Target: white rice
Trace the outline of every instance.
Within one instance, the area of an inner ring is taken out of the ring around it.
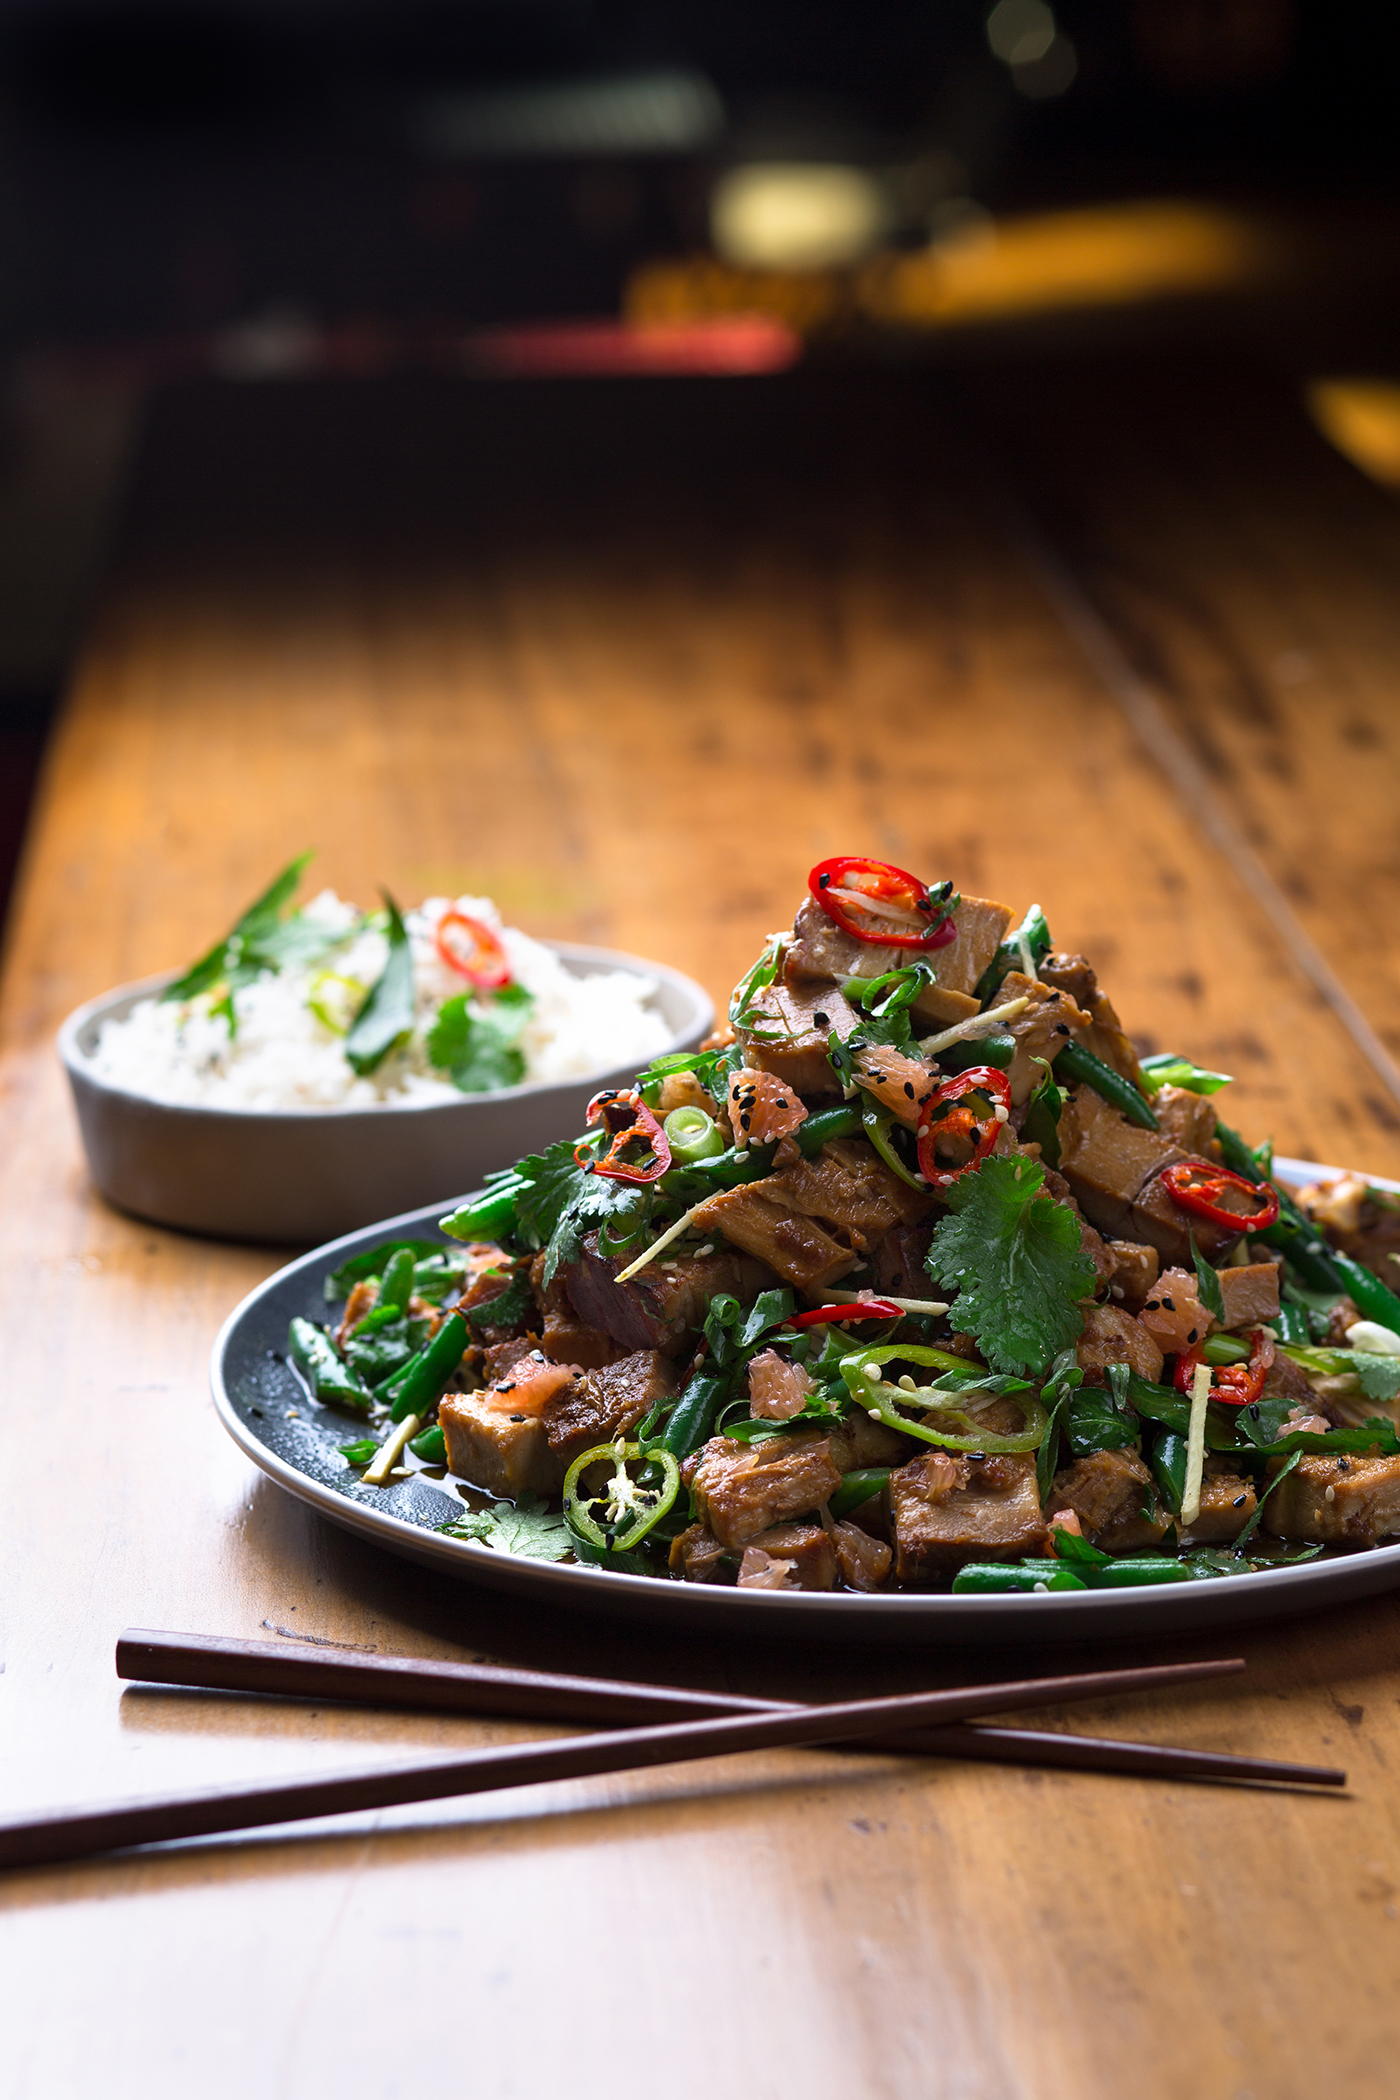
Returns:
[[[344,1053],[344,1038],[314,1014],[307,1001],[327,971],[368,988],[386,963],[387,940],[379,930],[354,931],[360,914],[328,889],[305,906],[305,917],[344,931],[344,943],[309,966],[266,973],[234,996],[237,1029],[231,1039],[226,1018],[212,1014],[207,996],[185,1003],[143,999],[125,1018],[104,1022],[91,1062],[97,1075],[116,1086],[166,1103],[258,1110],[346,1109],[469,1099],[428,1062],[423,1040],[443,1001],[468,989],[465,978],[442,962],[433,939],[437,923],[451,909],[483,921],[499,933],[515,981],[532,994],[535,1002],[519,1041],[529,1081],[561,1081],[644,1064],[666,1048],[670,1031],[654,1003],[656,981],[621,970],[574,976],[551,950],[503,922],[493,902],[482,897],[432,898],[404,917],[412,948],[416,986],[416,1024],[410,1040],[367,1077],[356,1076]]]

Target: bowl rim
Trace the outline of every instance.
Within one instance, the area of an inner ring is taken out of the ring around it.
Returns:
[[[85,1031],[127,1001],[133,1004],[174,981],[180,973],[171,969],[114,987],[71,1010],[55,1034],[57,1051],[71,1082],[78,1082],[111,1099],[130,1103],[144,1112],[177,1117],[207,1117],[235,1125],[302,1120],[319,1127],[361,1123],[367,1117],[458,1113],[611,1079],[635,1066],[601,1066],[594,1071],[556,1080],[525,1080],[514,1086],[461,1096],[454,1100],[414,1100],[334,1107],[247,1108],[214,1103],[174,1102],[115,1083],[98,1073],[80,1039]],[[681,1027],[671,1029],[666,1047],[657,1055],[675,1054],[698,1028],[703,1035],[714,1027],[715,1003],[699,982],[669,965],[611,948],[543,939],[539,944],[552,950],[566,966],[577,963],[624,970],[666,983],[693,1007],[692,1017]]]

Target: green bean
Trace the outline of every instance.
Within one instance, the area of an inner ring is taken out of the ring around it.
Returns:
[[[831,1497],[828,1506],[833,1519],[844,1517],[881,1491],[890,1478],[890,1469],[873,1468],[857,1470],[843,1475],[841,1485]]]
[[[1216,1133],[1226,1165],[1258,1185],[1270,1185],[1278,1196],[1280,1212],[1277,1222],[1252,1236],[1280,1248],[1306,1288],[1335,1295],[1350,1294],[1362,1314],[1392,1328],[1400,1329],[1400,1299],[1366,1267],[1331,1247],[1284,1190],[1269,1181],[1253,1151],[1238,1133],[1217,1120]]]
[[[1009,1032],[998,1030],[978,1038],[960,1040],[937,1053],[938,1063],[944,1075],[959,1073],[978,1065],[1005,1070],[1011,1066],[1016,1052],[1016,1040]]]
[[[400,1421],[410,1414],[424,1416],[439,1399],[452,1373],[460,1362],[468,1341],[467,1326],[461,1315],[455,1311],[449,1314],[432,1339],[398,1372],[379,1389],[378,1398],[390,1405],[392,1420]]]
[[[990,1005],[1008,973],[1024,968],[1023,942],[1029,950],[1033,962],[1037,963],[1050,951],[1051,935],[1044,915],[1039,905],[1032,905],[1019,928],[1000,944],[993,959],[976,986],[975,995],[984,1008]]]
[[[453,1238],[464,1241],[494,1242],[511,1231],[515,1224],[517,1200],[530,1185],[522,1176],[512,1173],[495,1182],[479,1199],[466,1203],[439,1221],[441,1230]]]
[[[448,1460],[444,1433],[440,1425],[434,1424],[409,1441],[409,1448],[422,1462],[433,1465],[445,1465]]]
[[[1129,1587],[1178,1582],[1191,1579],[1189,1570],[1181,1561],[1167,1558],[1149,1557],[1136,1558],[1124,1557],[1094,1570],[1093,1587]]]
[[[794,1141],[805,1157],[814,1157],[828,1141],[858,1134],[861,1129],[861,1115],[857,1106],[853,1104],[821,1111],[811,1116],[793,1133]]]
[[[414,1282],[415,1260],[413,1251],[405,1246],[394,1253],[385,1268],[376,1302],[376,1311],[393,1306],[399,1313],[406,1313]]]
[[[679,1460],[688,1456],[705,1442],[712,1432],[715,1416],[725,1388],[725,1378],[701,1371],[691,1378],[674,1409],[660,1439],[661,1448]]]
[[[364,1412],[373,1406],[373,1398],[346,1363],[340,1358],[326,1333],[305,1318],[294,1318],[290,1324],[288,1342],[289,1355],[319,1401]]]
[[[1151,1456],[1151,1470],[1173,1515],[1179,1515],[1184,1494],[1187,1453],[1187,1438],[1172,1432],[1167,1432],[1156,1440]]]
[[[1136,1087],[1078,1042],[1069,1040],[1055,1056],[1054,1067],[1057,1079],[1066,1076],[1090,1085],[1128,1120],[1144,1128],[1156,1131],[1160,1127],[1155,1112]]]
[[[1062,1564],[1047,1559],[1037,1566],[994,1563],[965,1565],[954,1578],[952,1588],[953,1594],[1001,1594],[1034,1592],[1040,1590],[1057,1592],[1086,1589],[1086,1583]]]

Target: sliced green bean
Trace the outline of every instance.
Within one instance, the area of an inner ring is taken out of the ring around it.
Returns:
[[[1078,1042],[1069,1040],[1055,1056],[1054,1067],[1057,1078],[1069,1077],[1089,1085],[1131,1122],[1154,1131],[1160,1128],[1155,1112],[1135,1086]]]
[[[340,1357],[325,1332],[305,1318],[294,1318],[290,1324],[288,1342],[289,1354],[317,1399],[326,1403],[365,1412],[373,1406],[373,1397],[350,1368]]]

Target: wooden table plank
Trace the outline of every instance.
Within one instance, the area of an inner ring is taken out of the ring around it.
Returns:
[[[354,896],[480,882],[531,927],[663,954],[723,991],[821,853],[863,847],[1048,910],[1061,939],[1094,954],[1131,1027],[1239,1070],[1239,1120],[1292,1149],[1400,1168],[1400,1149],[1367,1108],[1370,1073],[1152,769],[1004,539],[958,448],[956,422],[922,380],[825,377],[756,388],[436,390],[176,397],[159,413],[120,565],[52,756],[8,960],[3,1021],[0,1270],[8,1297],[4,1733],[8,1797],[17,1804],[326,1766],[380,1748],[493,1741],[522,1731],[433,1717],[361,1716],[117,1690],[109,1654],[126,1621],[252,1635],[271,1627],[420,1655],[470,1654],[803,1695],[934,1683],[1067,1657],[731,1649],[548,1615],[408,1568],[319,1522],[252,1473],[207,1409],[204,1363],[217,1322],[276,1256],[181,1238],[110,1214],[87,1192],[49,1037],[63,1010],[108,982],[192,955],[288,854],[317,837],[320,875]],[[425,2041],[481,2094],[616,2091],[620,2058],[674,2068],[678,2090],[1010,2096],[1047,2088],[1189,2096],[1387,2090],[1400,1848],[1394,1792],[1395,1601],[1191,1645],[1251,1657],[1247,1687],[1085,1712],[1070,1724],[1352,1765],[1346,1801],[797,1754],[362,1821],[348,1830],[12,1878],[0,1891],[17,2095],[65,2094],[91,2082],[90,2031],[102,2032],[104,2091],[131,2096],[194,2073],[213,2093],[389,2094],[418,2079]],[[1312,1996],[1323,1959],[1346,1989]]]

